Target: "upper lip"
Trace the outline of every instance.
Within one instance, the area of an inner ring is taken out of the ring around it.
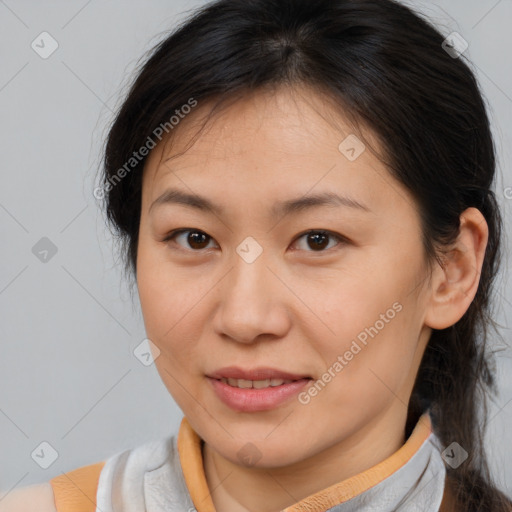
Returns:
[[[226,378],[250,380],[252,381],[259,380],[273,379],[294,380],[298,380],[306,378],[311,378],[307,375],[299,374],[294,374],[277,369],[263,367],[259,367],[251,369],[245,369],[234,366],[222,368],[208,374],[207,376],[216,379]]]

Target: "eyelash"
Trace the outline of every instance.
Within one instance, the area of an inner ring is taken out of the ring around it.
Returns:
[[[339,243],[338,245],[345,245],[350,241],[341,235],[327,230],[309,230],[298,235],[294,240],[294,242],[309,234],[320,234],[329,236],[329,237],[337,239]],[[162,241],[168,243],[172,241],[177,236],[184,233],[198,233],[206,235],[211,241],[213,238],[203,231],[195,228],[182,228],[171,231]],[[198,253],[208,250],[206,249],[186,249],[181,247],[177,250],[181,250]],[[319,253],[330,251],[332,247],[328,249],[323,249],[316,251],[310,250],[306,250],[306,252]]]

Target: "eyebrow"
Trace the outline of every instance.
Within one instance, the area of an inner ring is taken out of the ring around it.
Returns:
[[[284,216],[288,214],[303,211],[314,207],[325,206],[337,207],[342,206],[368,212],[372,212],[367,206],[354,199],[347,196],[341,196],[335,193],[329,192],[324,192],[283,201],[275,203],[269,213],[273,216]],[[221,206],[214,203],[205,197],[195,194],[188,193],[177,189],[168,189],[154,201],[149,208],[149,213],[155,207],[167,204],[179,204],[190,207],[219,216],[223,214],[224,210]]]

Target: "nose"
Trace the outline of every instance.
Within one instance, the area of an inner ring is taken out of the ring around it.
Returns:
[[[214,319],[214,329],[219,336],[241,343],[249,344],[263,338],[279,338],[285,336],[290,327],[291,308],[287,304],[292,298],[290,292],[276,275],[276,272],[268,267],[265,258],[261,256],[250,264],[236,255],[233,267],[219,285],[218,294],[219,300]]]

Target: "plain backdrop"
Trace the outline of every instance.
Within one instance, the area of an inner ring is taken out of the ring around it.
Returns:
[[[0,497],[13,488],[46,481],[60,473],[103,460],[120,451],[176,432],[183,415],[159,379],[155,366],[145,366],[133,353],[145,337],[137,296],[131,298],[104,219],[93,193],[105,134],[139,59],[202,1],[166,0],[125,1],[115,0],[66,0],[56,1],[0,0],[0,217],[1,241],[0,284]],[[498,154],[499,176],[495,191],[503,209],[506,232],[505,245],[510,247],[512,192],[511,153],[512,136],[511,0],[440,0],[436,2],[407,2],[428,15],[446,36],[455,30],[470,44],[465,54],[470,58],[489,106]],[[510,256],[509,248],[499,282],[497,310],[503,340],[494,342],[500,351],[497,368],[499,392],[489,411],[490,426],[486,440],[493,472],[500,486],[512,496],[512,382],[511,341],[512,295],[509,276]],[[50,56],[44,55],[58,45]]]

